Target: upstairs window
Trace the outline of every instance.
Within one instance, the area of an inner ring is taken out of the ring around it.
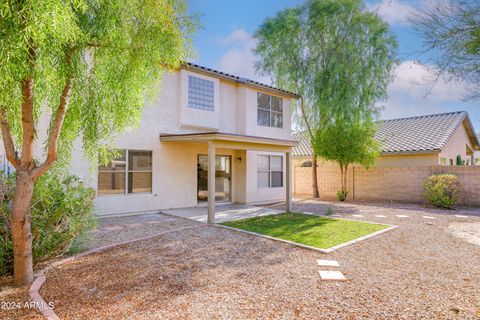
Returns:
[[[278,97],[272,96],[261,92],[257,92],[257,124],[260,126],[283,128],[283,99]]]
[[[214,82],[209,80],[193,76],[188,76],[188,107],[207,111],[214,111]]]

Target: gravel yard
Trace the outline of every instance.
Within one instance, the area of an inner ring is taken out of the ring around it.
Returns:
[[[46,301],[55,303],[55,312],[63,319],[273,319],[480,319],[480,247],[454,235],[451,231],[452,225],[480,223],[480,217],[475,216],[475,210],[449,212],[426,209],[422,207],[378,204],[336,204],[313,201],[304,201],[296,204],[295,209],[323,214],[328,206],[334,206],[335,213],[347,218],[399,225],[397,229],[327,254],[323,254],[283,243],[213,226],[204,226],[167,233],[158,237],[126,245],[70,262],[48,272],[46,281],[40,292]],[[340,270],[347,277],[347,282],[322,282],[319,277],[319,270]],[[192,222],[160,215],[163,220],[163,227],[174,229],[180,224]],[[316,259],[329,259],[338,261],[341,267],[318,267]],[[102,227],[123,225],[122,221]]]

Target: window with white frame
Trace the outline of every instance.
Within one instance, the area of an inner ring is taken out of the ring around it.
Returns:
[[[189,75],[188,78],[188,107],[203,110],[210,111],[214,111],[214,83],[213,81]]]
[[[270,188],[283,187],[283,156],[263,155],[257,155],[257,184],[258,188]]]
[[[130,150],[118,150],[118,157],[112,159],[108,165],[100,165],[98,169],[98,195],[112,194],[147,193],[152,192],[152,151]]]
[[[279,128],[283,128],[283,99],[278,97],[272,96],[261,92],[257,92],[257,124],[260,126],[274,127]]]

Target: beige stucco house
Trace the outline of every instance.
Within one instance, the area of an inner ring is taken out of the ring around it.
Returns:
[[[374,138],[381,143],[381,154],[373,167],[404,167],[438,165],[457,165],[458,160],[464,165],[475,165],[475,152],[480,151],[480,144],[467,112],[454,112],[380,121]],[[296,133],[293,138],[299,141],[299,145],[293,149],[294,166],[311,166],[312,147],[305,133]]]
[[[253,81],[193,64],[186,64],[174,74],[165,74],[161,91],[153,103],[144,107],[142,120],[137,128],[115,137],[115,145],[121,155],[107,166],[93,167],[78,146],[75,150],[70,172],[79,176],[84,183],[98,191],[94,206],[100,215],[151,211],[172,208],[208,206],[208,219],[213,222],[215,203],[224,202],[247,204],[286,200],[288,210],[291,198],[290,151],[296,143],[292,140],[291,123],[291,100],[298,98],[296,94]],[[3,169],[9,169],[4,160]],[[41,149],[37,154],[41,158]]]

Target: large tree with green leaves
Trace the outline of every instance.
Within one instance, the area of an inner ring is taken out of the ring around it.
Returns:
[[[420,53],[427,54],[432,62],[435,66],[439,76],[443,74],[449,76],[462,80],[471,85],[469,98],[478,99],[480,97],[480,4],[479,0],[445,0],[443,1],[431,2],[413,15],[410,20],[413,24],[414,28],[423,39],[423,47]]]
[[[4,0],[0,5],[0,129],[7,158],[16,170],[16,185],[12,211],[12,231],[14,250],[14,282],[18,285],[31,283],[33,279],[31,220],[29,209],[36,180],[53,166],[58,158],[67,158],[73,142],[77,137],[82,136],[84,150],[93,160],[100,147],[116,133],[134,125],[141,118],[141,109],[146,99],[156,92],[164,71],[176,69],[190,52],[190,35],[194,25],[191,18],[185,12],[185,3],[181,0],[33,0],[26,1]],[[38,141],[38,120],[42,114],[50,119],[47,141]],[[35,159],[34,148],[37,142],[45,145],[45,159]]]
[[[370,116],[362,117],[356,117],[349,114],[344,115],[337,115],[336,119],[324,128],[315,134],[313,147],[317,153],[324,159],[338,163],[341,174],[341,189],[337,193],[337,197],[342,201],[346,199],[349,191],[347,183],[348,171],[349,165],[358,164],[368,168],[374,164],[375,160],[379,154],[379,142],[374,139],[376,129],[374,120]]]
[[[397,44],[396,40],[388,25],[374,13],[366,11],[361,0],[311,0],[299,6],[278,12],[275,17],[267,19],[254,34],[258,42],[255,52],[261,57],[256,68],[261,72],[272,76],[276,85],[300,94],[301,98],[297,112],[298,125],[307,132],[313,145],[316,132],[321,132],[340,113],[370,113],[375,103],[386,97],[386,89],[394,62]],[[316,159],[318,154],[314,151],[312,170],[314,197],[319,197],[317,184]]]

